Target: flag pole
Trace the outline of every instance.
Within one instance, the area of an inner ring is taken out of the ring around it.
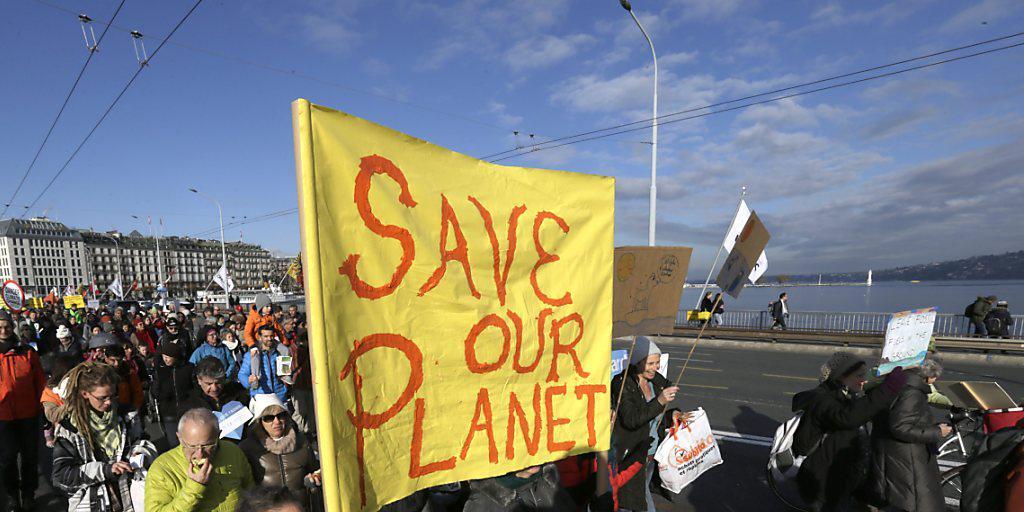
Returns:
[[[700,293],[698,294],[697,301],[694,308],[698,310],[708,287],[712,276],[719,260],[724,247],[725,241],[731,231],[732,226],[740,209],[740,206],[744,201],[746,193],[746,186],[743,186],[741,190],[741,197],[737,205],[736,209],[725,234],[723,238],[723,242],[720,244],[713,263],[709,270],[708,275]]]

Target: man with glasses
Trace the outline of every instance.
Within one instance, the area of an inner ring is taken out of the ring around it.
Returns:
[[[145,510],[151,512],[189,511],[194,512],[233,512],[245,491],[254,485],[251,467],[240,449],[232,443],[220,440],[220,430],[217,418],[208,409],[193,409],[186,412],[179,421],[177,435],[181,445],[159,456],[150,468],[146,479]]]
[[[236,381],[227,377],[223,363],[215,357],[207,357],[198,361],[194,369],[195,385],[185,405],[185,409],[202,408],[214,411],[220,411],[224,405],[232,401],[238,401],[247,407],[249,400],[249,393]]]
[[[24,505],[32,505],[38,484],[37,469],[38,450],[37,440],[40,436],[39,412],[40,408],[40,398],[45,387],[45,378],[37,352],[20,343],[15,331],[15,323],[5,311],[0,311],[0,400],[0,472],[6,492],[0,497],[0,506],[4,511],[11,507],[18,509]],[[19,455],[21,459],[20,469],[18,462]]]
[[[171,343],[178,344],[181,348],[183,354],[191,354],[194,348],[191,338],[187,330],[183,329],[180,322],[176,316],[170,316],[165,323],[166,332],[161,335],[158,341],[158,345],[162,345],[166,343]]]

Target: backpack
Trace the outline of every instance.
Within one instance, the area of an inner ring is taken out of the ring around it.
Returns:
[[[804,411],[798,411],[795,415],[777,428],[772,444],[766,469],[766,477],[769,485],[778,498],[794,510],[804,510],[800,505],[799,496],[794,492],[796,477],[803,462],[820,447],[824,440],[828,437],[828,433],[824,434],[804,456],[797,456],[793,449],[794,437],[800,425]]]
[[[999,335],[1003,330],[1003,323],[1001,319],[997,317],[989,315],[984,321],[987,331],[991,335]]]
[[[973,316],[974,301],[966,306],[963,316],[970,318]]]

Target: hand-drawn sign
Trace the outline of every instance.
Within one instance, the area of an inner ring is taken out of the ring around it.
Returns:
[[[937,309],[933,307],[924,309],[912,310],[894,313],[887,326],[878,373],[878,375],[883,375],[888,373],[898,366],[906,368],[917,366],[925,359],[932,335],[937,314]]]
[[[752,212],[740,235],[718,275],[716,282],[723,291],[733,297],[737,298],[748,280],[756,265],[759,257],[770,239],[770,235],[756,214]]]
[[[615,249],[616,279],[614,285],[613,314],[613,338],[634,334],[670,334],[673,329],[692,251],[689,247],[642,247],[620,247]]]
[[[492,477],[581,453],[608,450],[610,436],[609,395],[612,318],[614,179],[569,172],[501,166],[481,161],[346,114],[300,100],[293,105],[307,307],[325,500],[328,512],[372,511],[421,489],[459,481]],[[647,269],[665,280],[685,272],[680,260]]]
[[[25,300],[25,294],[23,290],[17,282],[13,280],[6,280],[2,286],[2,299],[5,306],[12,311],[20,311],[24,308]]]

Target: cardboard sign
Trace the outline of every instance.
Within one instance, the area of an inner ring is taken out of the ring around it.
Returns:
[[[100,304],[99,300],[95,299],[90,299],[87,301],[87,305],[88,309],[92,310],[96,310],[99,308]]]
[[[2,283],[2,295],[0,295],[0,299],[6,308],[13,311],[19,311],[23,309],[25,305],[25,295],[23,290],[17,282],[13,280],[8,280]]]
[[[611,370],[612,377],[616,376],[624,370],[628,364],[629,350],[616,350],[612,351]],[[659,368],[658,372],[663,376],[667,378],[668,365],[669,361],[669,353],[662,353],[660,359]]]
[[[635,334],[672,334],[692,251],[689,247],[645,247],[619,247],[615,249],[615,268],[613,322],[613,338]]]
[[[894,313],[887,326],[882,350],[881,361],[878,368],[878,375],[883,375],[888,373],[898,366],[906,368],[917,366],[925,359],[932,334],[937,313],[936,307],[924,309],[913,310]]]
[[[726,293],[737,299],[754,269],[770,238],[769,233],[755,212],[752,212],[716,279],[716,284]]]
[[[246,423],[253,418],[253,413],[246,407],[238,401],[231,401],[224,405],[221,411],[214,411],[214,414],[218,419],[221,432],[220,438],[240,440]]]
[[[276,373],[281,376],[290,376],[292,373],[292,369],[293,361],[291,356],[279,356],[276,360]]]
[[[306,301],[327,511],[376,510],[420,489],[465,480],[491,477],[581,453],[609,448],[609,371],[612,301],[614,179],[590,175],[494,165],[428,143],[353,116],[298,100],[293,106]]]
[[[65,309],[73,309],[79,307],[85,308],[85,301],[83,295],[67,295],[63,297],[63,302]]]

